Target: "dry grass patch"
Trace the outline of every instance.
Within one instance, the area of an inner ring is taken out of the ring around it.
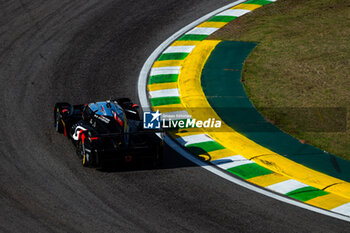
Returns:
[[[350,159],[350,130],[345,127],[341,130],[336,132],[306,132],[307,124],[318,124],[324,128],[322,117],[316,114],[312,115],[304,113],[303,108],[320,107],[340,107],[346,109],[349,113],[350,105],[350,2],[346,0],[282,0],[256,10],[252,14],[248,14],[235,20],[210,37],[210,39],[253,41],[260,43],[247,59],[244,67],[243,78],[246,90],[252,101],[259,111],[283,130],[297,138],[305,140],[309,143],[327,151],[345,158]],[[299,107],[298,118],[293,114],[282,114],[279,110],[290,107]],[[334,120],[350,123],[350,118],[336,112]],[[299,126],[295,128],[295,120]],[[335,127],[329,126],[330,131]],[[304,127],[300,127],[304,123]]]

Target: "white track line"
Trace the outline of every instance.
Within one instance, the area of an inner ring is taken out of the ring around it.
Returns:
[[[350,203],[346,203],[346,204],[339,206],[333,209],[332,210],[332,211],[342,214],[346,215],[350,215]]]
[[[218,16],[230,16],[239,17],[245,14],[250,12],[250,10],[238,9],[231,9],[227,10],[217,15]]]
[[[219,28],[203,27],[198,27],[194,28],[185,34],[187,35],[191,34],[192,35],[209,35],[213,33],[219,29]]]
[[[150,76],[160,75],[167,74],[179,74],[180,72],[181,66],[172,66],[168,67],[160,67],[152,68],[150,74]]]
[[[176,96],[176,97],[180,96],[179,89],[177,88],[173,88],[175,89],[165,89],[154,91],[150,91],[149,94],[150,98],[169,97],[171,97]]]
[[[248,164],[254,163],[254,161],[249,160],[240,155],[236,155],[234,156],[226,157],[222,159],[211,161],[211,162],[222,169],[226,170],[231,168],[243,165]],[[226,161],[224,164],[223,161]]]
[[[244,157],[240,155],[232,155],[234,156],[230,156],[222,158],[215,160],[210,161],[215,164],[219,164],[228,162],[229,161],[241,161],[246,160],[251,161],[249,160]]]
[[[188,53],[192,52],[192,50],[196,47],[194,46],[171,46],[167,48],[163,53],[163,54],[168,53]]]
[[[188,146],[192,144],[205,142],[214,141],[212,138],[205,134],[194,134],[196,135],[191,135],[177,138],[176,140],[182,145],[184,146]]]
[[[294,190],[296,190],[300,188],[308,187],[310,185],[307,185],[296,180],[295,180],[292,179],[277,183],[276,183],[272,185],[265,187],[266,188],[282,194],[285,194]]]
[[[214,166],[200,160],[192,155],[167,135],[163,138],[166,143],[184,157],[190,161],[207,170],[233,183],[241,186],[253,191],[286,203],[324,215],[346,221],[350,223],[350,217],[349,217],[312,206],[306,204],[275,193],[271,191],[255,186],[245,181],[243,181]],[[150,106],[148,102],[146,89],[148,76],[153,64],[161,53],[175,40],[194,27],[207,20],[217,14],[227,9],[246,1],[240,0],[222,7],[200,18],[176,32],[156,48],[146,61],[143,66],[140,72],[138,82],[138,95],[141,106],[143,110],[150,110]],[[160,138],[161,134],[157,134]]]

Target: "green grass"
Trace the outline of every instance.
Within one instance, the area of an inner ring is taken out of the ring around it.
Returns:
[[[206,39],[238,40],[260,42],[257,47],[246,60],[243,71],[243,80],[246,91],[253,103],[262,114],[281,129],[299,139],[329,152],[350,160],[350,130],[345,126],[335,127],[340,124],[350,124],[350,114],[343,115],[350,110],[350,2],[346,0],[281,0],[258,9],[252,14],[248,14],[233,21]],[[326,116],[321,112],[312,107],[339,107],[345,110],[339,112],[327,110],[330,116]],[[321,132],[310,132],[306,130],[310,125],[319,126]],[[296,112],[290,113],[290,107],[295,107]]]

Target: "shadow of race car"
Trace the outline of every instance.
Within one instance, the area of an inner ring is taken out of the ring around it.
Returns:
[[[62,133],[66,136],[71,139],[76,147],[76,153],[81,159],[82,166],[98,167],[110,161],[121,161],[130,162],[134,160],[146,160],[151,161],[153,165],[157,165],[161,162],[163,155],[163,140],[164,132],[157,130],[143,130],[142,122],[137,105],[132,103],[130,99],[126,98],[119,98],[121,99],[110,100],[85,104],[73,105],[63,102],[55,104],[54,111],[54,125],[57,132]],[[162,135],[160,140],[156,133]]]

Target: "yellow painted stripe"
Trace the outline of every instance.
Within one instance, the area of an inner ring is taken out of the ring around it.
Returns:
[[[344,198],[337,195],[331,193],[331,194],[326,195],[317,197],[310,200],[306,201],[306,203],[312,205],[325,209],[330,210],[337,207],[349,202],[350,202],[350,199]]]
[[[169,112],[185,110],[185,107],[181,104],[173,104],[169,105],[165,105],[153,107],[151,108],[155,111],[159,110],[161,113],[165,113]]]
[[[234,151],[248,159],[253,159],[258,164],[272,171],[276,172],[314,187],[320,189],[324,188],[335,183],[340,183],[344,181],[338,179],[316,171],[290,160],[258,144],[235,131],[227,125],[223,123],[220,132],[216,130],[207,130],[207,134],[217,142],[223,146]],[[220,41],[214,40],[204,40],[194,48],[194,49],[185,59],[178,77],[180,97],[182,103],[193,118],[204,121],[210,118],[221,119],[211,107],[204,94],[200,82],[201,72],[206,61],[215,47]],[[332,192],[346,198],[350,198],[350,192],[349,183],[337,186],[331,188],[327,191]]]
[[[252,178],[247,180],[248,181],[258,185],[264,187],[277,183],[284,181],[289,179],[289,178],[280,174],[276,173],[271,173],[273,174],[269,174]]]
[[[350,183],[343,181],[344,182],[328,187],[330,188],[325,189],[325,191],[333,193],[343,193],[343,196],[348,197],[350,198]]]
[[[166,83],[152,84],[147,86],[148,91],[153,91],[166,89],[170,89],[177,88],[178,86],[177,82],[172,82],[174,83]]]
[[[181,66],[183,62],[183,60],[165,60],[163,61],[156,61],[153,65],[152,67],[162,67],[177,66]]]
[[[201,43],[201,41],[176,41],[172,43],[171,46],[180,46],[193,45],[197,45]]]
[[[256,9],[260,7],[262,7],[262,5],[252,4],[240,4],[236,6],[231,8],[232,9],[238,9],[251,10],[251,11]]]
[[[207,153],[210,155],[211,159],[211,160],[215,160],[226,157],[237,155],[237,153],[229,149],[220,149],[222,150],[218,150]]]
[[[216,28],[220,28],[226,25],[228,23],[226,22],[205,22],[201,24],[196,27],[207,27]]]

